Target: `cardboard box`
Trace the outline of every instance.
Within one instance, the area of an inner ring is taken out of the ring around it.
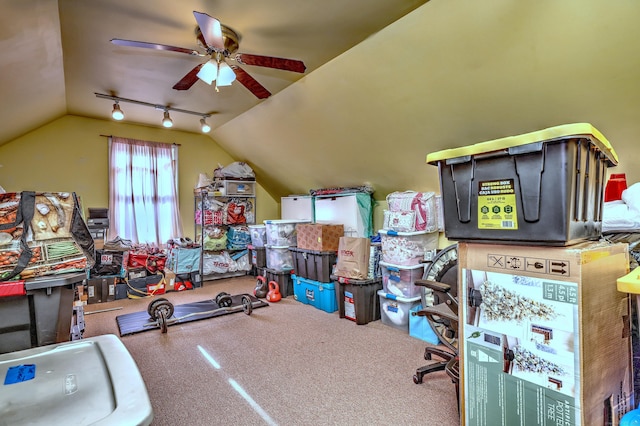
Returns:
[[[461,425],[512,425],[516,424],[579,425],[618,425],[623,414],[634,408],[630,323],[630,295],[617,291],[616,280],[627,273],[629,265],[627,245],[596,242],[586,242],[567,247],[523,246],[460,242],[458,246],[459,262],[460,337],[461,371]]]
[[[174,290],[174,286],[176,282],[176,276],[175,272],[170,269],[166,268],[164,270],[166,289],[168,291],[172,291]]]
[[[87,299],[89,304],[111,301],[115,300],[115,293],[116,277],[104,277],[102,278],[92,278],[87,281],[87,293],[88,297]]]
[[[300,224],[296,226],[297,238],[297,247],[302,249],[318,251],[337,251],[340,237],[344,236],[344,224]]]

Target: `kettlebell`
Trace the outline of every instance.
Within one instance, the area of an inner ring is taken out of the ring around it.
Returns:
[[[253,294],[258,298],[264,298],[267,294],[268,288],[267,283],[265,277],[261,276],[257,276],[256,280],[256,284]]]
[[[282,297],[280,292],[279,291],[279,284],[274,281],[270,281],[268,285],[269,285],[269,290],[266,296],[267,301],[272,302],[276,302],[280,301]]]

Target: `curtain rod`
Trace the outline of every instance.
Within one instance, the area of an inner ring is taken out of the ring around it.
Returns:
[[[144,141],[147,142],[154,143],[169,144],[177,146],[181,146],[182,145],[178,143],[166,142],[148,141]],[[113,135],[109,135],[99,134],[99,136],[108,138],[113,137],[114,137]]]

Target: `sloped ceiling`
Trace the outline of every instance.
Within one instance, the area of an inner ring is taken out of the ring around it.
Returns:
[[[590,122],[607,136],[623,161],[614,172],[626,172],[629,182],[640,180],[640,166],[634,142],[640,131],[640,86],[636,82],[640,69],[638,53],[640,3],[631,1],[602,2],[597,0],[490,1],[454,0],[409,1],[363,0],[338,1],[238,0],[91,0],[5,0],[0,18],[0,93],[4,108],[0,120],[0,145],[66,113],[109,120],[110,102],[94,97],[97,92],[212,114],[212,139],[239,160],[247,161],[274,198],[319,187],[372,184],[379,200],[394,190],[438,188],[436,169],[425,164],[425,156],[430,152],[572,122]],[[187,92],[172,91],[173,84],[198,63],[199,58],[168,52],[118,47],[108,42],[115,37],[195,48],[193,10],[206,12],[240,32],[242,52],[301,59],[308,66],[305,75],[247,66],[243,67],[274,94],[261,102],[239,84],[219,91],[199,81]],[[149,108],[122,104],[128,122],[159,127],[159,112]],[[197,118],[173,115],[177,128],[197,132]]]
[[[574,122],[590,122],[608,138],[622,160],[613,173],[626,172],[629,184],[640,180],[637,140],[640,130],[640,57],[637,53],[640,31],[635,18],[640,15],[640,2],[561,1],[518,1],[500,0],[488,2],[452,0],[429,2],[292,85],[270,100],[217,129],[213,134],[237,158],[246,159],[269,179],[268,185],[281,191],[301,192],[313,188],[369,183],[375,188],[377,200],[396,190],[438,190],[437,169],[424,163],[428,153]]]
[[[187,110],[215,114],[207,121],[216,127],[262,102],[239,84],[223,88],[217,94],[213,87],[199,81],[188,91],[174,91],[171,87],[196,65],[209,59],[172,52],[117,46],[109,42],[113,38],[118,38],[157,43],[201,50],[196,43],[194,11],[208,13],[236,31],[240,37],[240,52],[303,60],[309,73],[422,4],[427,0],[352,0],[348,2],[333,0],[322,1],[256,0],[90,0],[4,0],[0,22],[0,91],[3,103],[11,106],[11,113],[0,116],[0,144],[64,114],[110,119],[111,103],[95,97],[96,92]],[[274,94],[301,78],[303,74],[251,66],[241,67]],[[130,104],[121,104],[129,122],[158,126],[162,113],[151,108]],[[177,129],[199,132],[199,117],[176,114],[172,115]]]

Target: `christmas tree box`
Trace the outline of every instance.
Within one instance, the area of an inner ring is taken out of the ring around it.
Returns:
[[[630,270],[627,244],[602,242],[586,242],[567,247],[527,246],[460,242],[458,246],[459,258],[458,272],[460,311],[459,349],[461,356],[461,424],[471,426],[479,425],[508,426],[516,424],[533,425],[617,425],[623,414],[634,408],[630,322],[630,295],[617,291],[616,280]]]

